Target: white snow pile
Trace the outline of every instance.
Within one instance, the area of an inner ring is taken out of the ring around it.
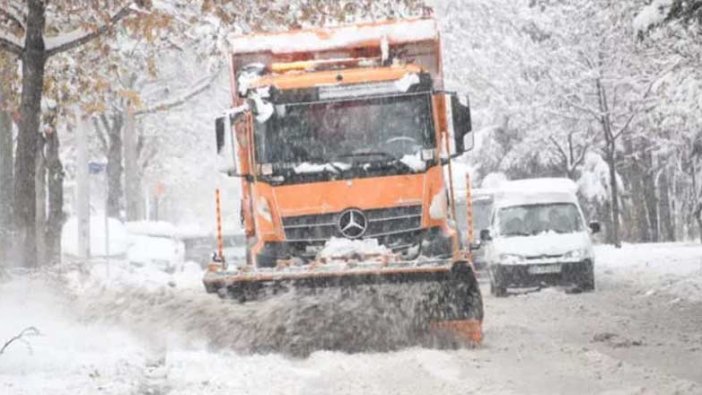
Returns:
[[[394,82],[394,84],[397,90],[401,92],[406,92],[414,85],[419,84],[420,81],[419,76],[415,73],[408,73],[400,79]]]
[[[378,255],[387,255],[392,252],[386,247],[379,244],[377,239],[370,239],[354,240],[342,238],[331,238],[325,245],[318,255],[319,258],[334,259],[339,259]]]
[[[322,51],[348,47],[361,43],[376,41],[380,44],[381,40],[386,40],[390,44],[430,40],[436,39],[438,35],[438,29],[434,20],[426,19],[399,21],[389,24],[354,26],[344,26],[336,28],[289,32],[276,34],[236,36],[229,38],[234,53],[269,52],[274,54],[313,51]]]
[[[261,63],[253,63],[245,66],[239,74],[237,79],[238,91],[241,96],[245,96],[247,93],[251,84],[261,77],[266,66]]]
[[[109,253],[110,256],[123,256],[126,252],[129,244],[127,230],[124,225],[119,220],[112,218],[106,219],[101,215],[93,215],[90,219],[90,252],[92,256],[105,256]],[[67,255],[76,256],[80,255],[78,243],[78,221],[76,217],[72,217],[67,220],[63,227],[61,242],[63,253]],[[109,242],[107,245],[107,236],[105,230],[109,231]]]
[[[426,163],[421,157],[421,152],[416,152],[418,153],[405,155],[399,160],[403,163],[409,167],[412,171],[419,172],[426,170]]]
[[[620,250],[610,246],[595,246],[596,264],[599,279],[612,279],[619,283],[629,284],[641,290],[644,296],[659,294],[671,295],[678,300],[702,302],[702,246],[698,243],[660,243],[656,244],[624,244]]]
[[[135,221],[131,222],[126,222],[125,226],[128,232],[132,234],[159,236],[168,236],[173,237],[178,234],[178,228],[170,222],[162,221]]]
[[[304,162],[295,166],[293,171],[298,174],[306,174],[326,172],[337,173],[341,170],[347,170],[351,168],[351,165],[346,163],[341,162],[327,163],[316,163]]]

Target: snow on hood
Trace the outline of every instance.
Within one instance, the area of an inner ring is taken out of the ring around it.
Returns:
[[[493,242],[495,251],[497,251],[501,254],[513,254],[525,256],[556,255],[562,255],[573,250],[584,249],[589,249],[591,245],[589,235],[585,232],[581,232],[565,234],[560,234],[553,232],[546,232],[534,236],[500,237],[496,237]]]

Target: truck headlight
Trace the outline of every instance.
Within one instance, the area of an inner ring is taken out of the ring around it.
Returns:
[[[257,213],[264,219],[268,222],[272,223],[272,215],[268,201],[264,197],[260,197],[257,201],[256,208]]]
[[[430,219],[439,220],[446,218],[447,204],[446,194],[445,189],[442,188],[433,198],[430,205],[429,210]]]
[[[520,264],[525,262],[525,258],[523,255],[515,254],[502,254],[498,257],[500,258],[500,262],[501,264],[510,265]]]

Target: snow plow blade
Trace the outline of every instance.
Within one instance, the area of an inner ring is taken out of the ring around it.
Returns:
[[[301,269],[297,271],[284,270],[258,271],[249,271],[241,270],[233,271],[211,270],[206,273],[203,282],[207,291],[244,302],[273,297],[277,294],[293,290],[307,294],[314,293],[322,294],[328,289],[341,289],[351,298],[355,291],[360,294],[370,289],[374,290],[403,289],[399,297],[416,299],[413,309],[412,316],[418,327],[437,333],[444,333],[453,337],[461,342],[474,345],[480,343],[482,339],[483,306],[481,293],[472,266],[468,262],[462,261],[445,263],[445,261],[423,266],[406,266],[400,265],[369,268],[365,267],[341,270],[321,270]]]

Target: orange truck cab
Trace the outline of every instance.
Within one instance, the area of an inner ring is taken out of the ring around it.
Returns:
[[[293,260],[299,265],[309,264],[331,238],[374,239],[407,262],[425,257],[454,261],[460,258],[460,242],[455,228],[452,186],[444,171],[453,158],[472,148],[470,109],[466,97],[444,91],[439,34],[434,19],[420,19],[271,34],[250,35],[234,39],[231,59],[232,109],[217,121],[217,145],[226,173],[240,178],[242,191],[241,209],[248,247],[247,267],[272,268]]]

